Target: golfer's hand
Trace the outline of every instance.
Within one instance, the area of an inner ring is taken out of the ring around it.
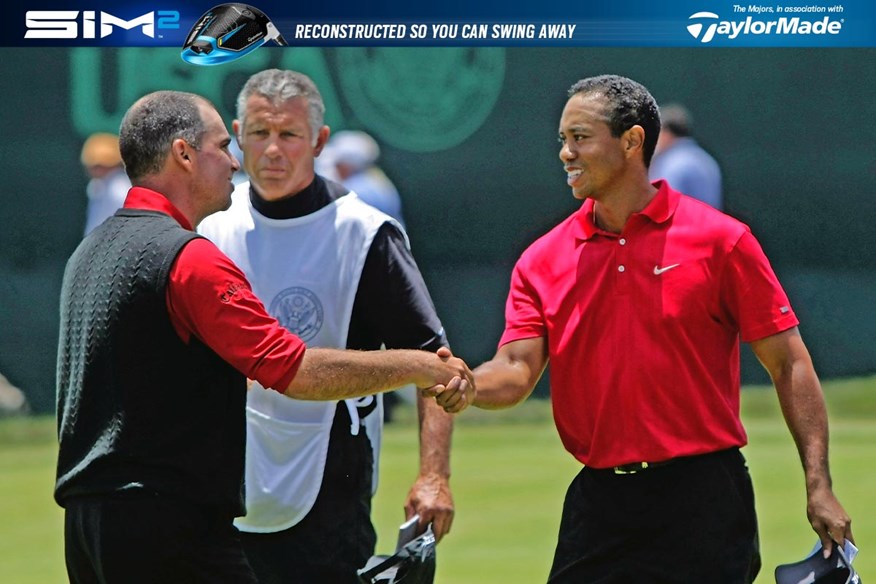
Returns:
[[[461,364],[464,369],[445,383],[439,383],[426,388],[420,388],[421,393],[427,397],[434,397],[439,405],[448,413],[456,413],[460,412],[473,403],[476,390],[472,373],[462,360],[454,357],[448,348],[442,347],[437,352],[437,356],[444,362],[448,364]]]
[[[850,518],[829,487],[825,487],[809,493],[807,499],[807,515],[812,526],[818,535],[822,543],[824,556],[829,557],[835,541],[841,546],[846,539],[854,543],[854,538],[852,534]]]
[[[458,413],[464,410],[473,402],[475,393],[474,385],[467,380],[455,377],[445,386],[439,385],[423,390],[427,395],[434,396],[439,406],[449,413]]]

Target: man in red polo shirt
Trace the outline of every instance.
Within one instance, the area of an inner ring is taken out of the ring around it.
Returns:
[[[573,84],[559,126],[560,155],[574,196],[584,202],[579,210],[530,246],[515,265],[506,310],[506,326],[496,357],[476,369],[476,407],[497,408],[513,406],[528,397],[550,359],[553,412],[564,447],[585,466],[568,489],[549,582],[733,583],[752,582],[760,566],[753,492],[746,464],[739,450],[747,441],[739,416],[739,339],[749,343],[771,377],[804,466],[807,493],[807,515],[828,553],[835,541],[852,540],[849,518],[832,491],[828,462],[828,428],[823,394],[788,300],[759,245],[746,225],[676,191],[664,181],[648,182],[648,167],[660,129],[659,108],[643,86],[621,76],[598,76]]]

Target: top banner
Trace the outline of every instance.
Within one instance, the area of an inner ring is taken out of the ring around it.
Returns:
[[[871,0],[770,0],[742,1],[688,0],[658,3],[651,0],[605,3],[531,2],[520,6],[494,0],[473,3],[456,0],[415,5],[397,0],[386,0],[375,6],[352,0],[338,0],[331,3],[301,3],[258,0],[258,4],[238,3],[143,1],[132,2],[29,0],[27,7],[7,10],[12,14],[2,20],[2,46],[151,47],[179,46],[182,58],[194,64],[215,65],[242,57],[263,45],[357,47],[428,46],[681,47],[876,47],[876,4]]]

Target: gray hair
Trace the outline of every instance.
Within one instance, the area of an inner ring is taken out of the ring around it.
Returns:
[[[320,93],[313,81],[308,76],[295,71],[275,69],[268,69],[252,75],[241,90],[237,100],[237,118],[244,129],[246,125],[246,105],[250,97],[255,94],[260,95],[270,100],[275,106],[295,98],[302,97],[307,100],[308,118],[312,133],[312,145],[316,145],[319,132],[324,124],[325,107]]]
[[[119,135],[119,146],[128,176],[133,181],[158,172],[162,169],[175,139],[181,138],[194,148],[199,150],[205,129],[199,106],[203,104],[210,105],[209,101],[195,94],[175,91],[159,91],[147,95],[138,100],[126,113],[121,123]]]

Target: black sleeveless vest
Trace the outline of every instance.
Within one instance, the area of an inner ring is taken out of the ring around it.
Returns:
[[[235,516],[245,514],[242,489],[245,439],[245,378],[195,337],[186,345],[175,332],[167,311],[165,295],[171,265],[184,245],[199,235],[182,228],[173,218],[158,212],[122,209],[85,239],[70,258],[65,271],[61,297],[61,325],[57,369],[57,409],[60,446],[55,497],[60,506],[72,496],[138,493],[177,497]]]

